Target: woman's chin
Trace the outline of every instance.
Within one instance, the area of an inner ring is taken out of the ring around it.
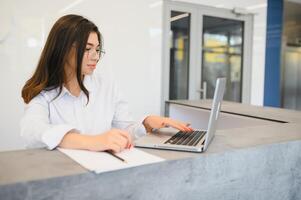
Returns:
[[[85,75],[89,75],[93,74],[93,73],[95,69],[88,69],[90,70],[86,70],[83,74]]]

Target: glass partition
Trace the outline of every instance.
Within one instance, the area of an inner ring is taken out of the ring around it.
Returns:
[[[190,29],[190,13],[185,12],[171,11],[170,18],[170,69],[169,92],[169,100],[184,99],[188,99],[189,81],[189,63]]]

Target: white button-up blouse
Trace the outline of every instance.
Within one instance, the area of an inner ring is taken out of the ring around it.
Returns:
[[[47,147],[49,149],[54,149],[60,142],[66,133],[72,130],[77,131],[81,134],[93,135],[100,134],[113,128],[125,129],[131,134],[133,138],[137,138],[146,134],[145,129],[141,122],[134,122],[128,110],[127,102],[123,100],[122,96],[116,84],[110,76],[101,75],[100,73],[95,72],[91,75],[85,76],[84,80],[84,84],[89,92],[89,101],[87,104],[87,97],[82,91],[78,97],[72,95],[64,86],[61,93],[58,97],[59,88],[48,91],[44,90],[25,105],[25,113],[21,121],[21,135],[26,141],[29,148]]]

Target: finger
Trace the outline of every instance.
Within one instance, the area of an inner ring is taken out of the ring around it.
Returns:
[[[184,125],[187,132],[193,132],[194,130],[194,129],[186,125]]]
[[[193,131],[193,129],[189,127],[185,124],[183,124],[184,127],[187,132],[189,132]]]
[[[188,126],[188,128],[189,128],[191,132],[195,130],[193,128]]]
[[[191,130],[186,126],[186,124],[180,122],[176,123],[186,131],[187,131]]]
[[[131,137],[127,132],[119,129],[115,129],[115,132],[114,130],[113,134],[116,139],[114,140],[120,140],[124,141],[125,139],[126,146],[129,146],[131,143],[132,142]]]
[[[121,136],[125,138],[127,142],[127,147],[129,147],[132,143],[132,139],[129,133],[125,131],[121,130],[119,132]]]
[[[190,131],[194,131],[195,130],[191,127],[190,126],[191,124],[190,123],[186,123],[186,127],[190,129]]]
[[[116,136],[113,141],[113,143],[117,144],[118,145],[123,149],[126,148],[127,145],[127,141],[124,137],[120,135],[116,135]]]
[[[110,148],[114,153],[118,153],[122,151],[121,150],[120,146],[114,143],[114,144],[111,145]]]
[[[127,131],[120,130],[120,134],[124,137],[129,141],[130,141],[131,143],[132,139],[130,135]]]
[[[164,123],[167,125],[177,129],[181,131],[185,131],[185,128],[180,125],[176,123]]]
[[[174,120],[170,120],[169,125],[175,128],[176,128],[181,131],[186,132],[191,132],[192,130],[191,128],[186,125],[186,124],[179,121]]]
[[[120,134],[119,136],[118,134],[119,139],[123,141],[122,145],[123,145],[124,148],[129,148],[131,144],[131,140],[129,140],[129,138],[124,135]]]
[[[185,123],[180,121],[173,120],[173,121],[183,128],[185,131],[186,132],[192,132],[193,130],[190,126],[189,128],[190,124],[189,123]]]
[[[191,129],[188,127],[184,125],[181,125],[185,131],[186,132],[191,132]]]

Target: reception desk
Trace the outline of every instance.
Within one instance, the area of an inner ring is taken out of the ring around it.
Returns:
[[[223,102],[219,123],[215,137],[205,153],[195,153],[148,149],[142,150],[166,159],[166,161],[158,163],[98,174],[89,172],[57,150],[51,151],[40,149],[4,152],[0,152],[0,199],[26,200],[31,199],[81,199],[153,199],[241,199],[282,199],[301,199],[301,112],[273,108],[259,107],[230,102]],[[168,101],[168,115],[174,118],[191,122],[194,128],[206,128],[211,106],[211,100],[204,101]]]

